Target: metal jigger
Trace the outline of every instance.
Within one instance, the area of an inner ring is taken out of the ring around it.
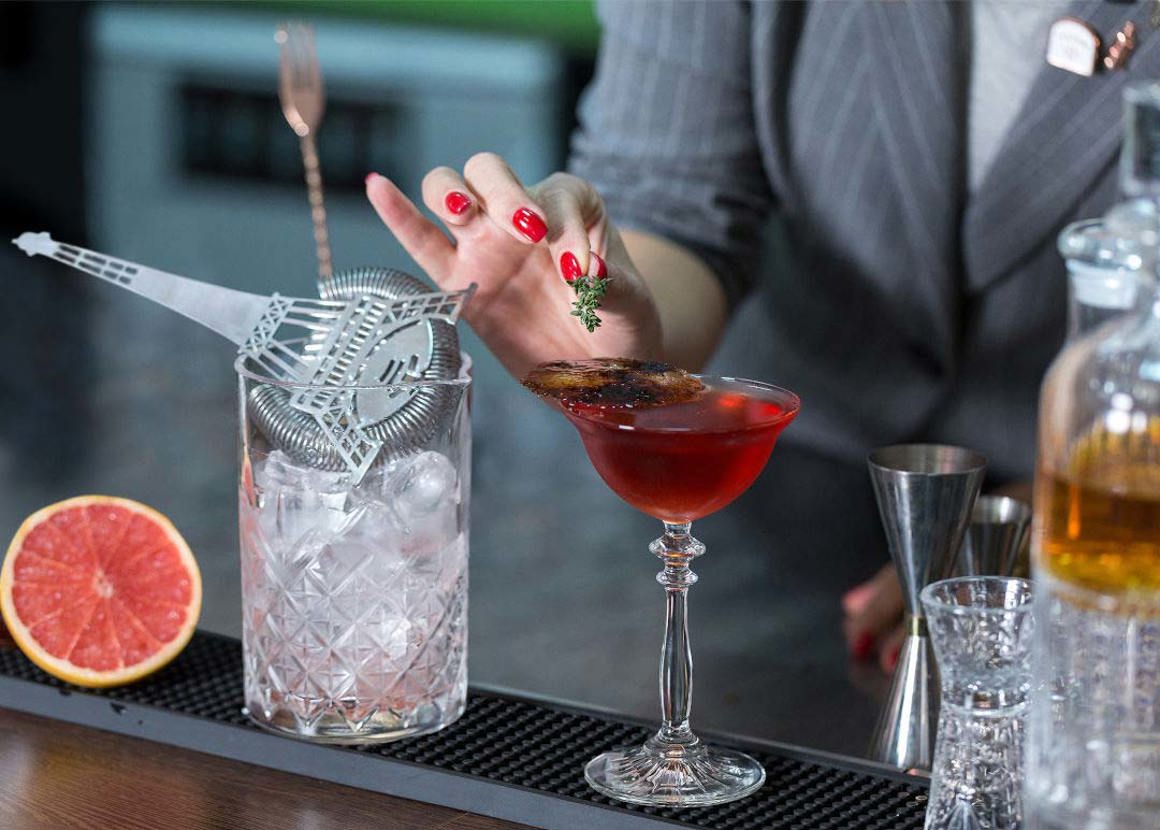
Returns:
[[[931,769],[939,693],[933,655],[918,594],[928,584],[951,574],[987,464],[984,455],[954,446],[916,444],[891,446],[873,451],[868,458],[871,477],[890,552],[900,580],[906,612],[907,635],[900,652],[889,695],[878,721],[870,751],[875,759],[902,769]]]
[[[1023,556],[1028,544],[1032,512],[1030,507],[1024,502],[1005,496],[988,495],[977,497],[960,554],[956,575],[969,576],[1013,576],[1017,568],[1026,561]]]

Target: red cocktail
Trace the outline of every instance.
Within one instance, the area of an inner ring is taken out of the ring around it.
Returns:
[[[779,434],[799,412],[800,399],[786,390],[753,381],[693,376],[667,366],[621,358],[545,364],[532,371],[523,382],[536,393],[555,402],[578,430],[593,465],[610,488],[631,505],[664,522],[665,533],[649,547],[665,564],[657,579],[666,590],[667,608],[660,678],[663,721],[660,730],[640,747],[610,750],[587,763],[584,777],[600,793],[625,801],[656,806],[684,807],[722,803],[743,797],[759,789],[766,775],[758,762],[743,753],[706,746],[693,734],[689,722],[692,668],[687,619],[687,590],[697,579],[689,564],[705,547],[690,535],[690,523],[727,505],[744,492],[764,468]]]
[[[721,509],[742,494],[764,468],[780,432],[798,414],[798,397],[782,389],[748,381],[703,378],[705,389],[691,400],[646,408],[630,408],[563,402],[565,413],[580,433],[591,462],[608,486],[629,504],[651,516],[670,523],[688,523]]]

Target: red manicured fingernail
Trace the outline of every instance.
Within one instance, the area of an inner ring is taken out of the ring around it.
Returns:
[[[445,198],[445,203],[448,210],[455,215],[461,215],[471,206],[471,200],[467,195],[458,191],[450,191]]]
[[[513,225],[527,238],[533,242],[539,242],[547,234],[547,226],[538,215],[526,208],[521,207],[514,214],[512,218]]]
[[[566,282],[571,283],[583,274],[582,273],[577,257],[571,252],[565,251],[560,258],[560,264],[561,272]]]
[[[873,635],[864,631],[859,634],[851,647],[851,652],[853,657],[858,660],[864,660],[870,655],[874,641]]]
[[[607,276],[607,268],[603,259],[593,252],[590,255],[594,263],[590,266],[590,270],[595,269],[594,277],[603,278]]]
[[[901,647],[893,649],[888,657],[886,663],[887,669],[892,672],[896,667],[899,660]]]

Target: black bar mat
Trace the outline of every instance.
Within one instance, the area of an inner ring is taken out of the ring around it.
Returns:
[[[440,733],[377,746],[351,747],[315,744],[271,734],[251,724],[242,713],[242,661],[239,641],[199,631],[176,661],[149,679],[127,687],[105,690],[82,690],[49,677],[14,648],[0,648],[0,706],[64,720],[343,784],[469,811],[545,829],[604,828],[631,830],[674,826],[742,830],[922,830],[926,800],[925,783],[855,761],[775,745],[722,740],[752,753],[767,769],[767,782],[757,794],[731,804],[682,810],[630,807],[595,794],[583,781],[582,766],[589,758],[612,746],[639,743],[651,732],[645,725],[577,709],[473,688],[464,717]]]

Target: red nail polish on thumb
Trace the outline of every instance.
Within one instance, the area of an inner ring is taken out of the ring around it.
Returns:
[[[592,261],[590,264],[589,269],[593,276],[600,278],[607,277],[608,272],[606,264],[602,258],[594,252],[590,252],[590,257]]]
[[[562,275],[565,281],[569,283],[573,282],[582,275],[578,259],[572,252],[566,251],[560,256],[560,266]]]

